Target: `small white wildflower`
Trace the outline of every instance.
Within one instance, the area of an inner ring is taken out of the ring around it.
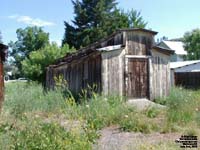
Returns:
[[[199,111],[199,109],[197,108],[194,110]]]
[[[87,108],[89,108],[89,105],[86,105]]]
[[[104,98],[104,101],[107,101],[107,98]]]
[[[39,115],[35,115],[35,118],[39,118]]]
[[[126,118],[128,118],[128,115],[123,116]]]
[[[7,127],[6,125],[5,130],[8,131],[9,129],[8,125]]]

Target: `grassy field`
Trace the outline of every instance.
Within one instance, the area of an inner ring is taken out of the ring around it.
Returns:
[[[44,91],[41,85],[34,83],[19,83],[6,83],[5,99],[2,112],[0,117],[0,149],[5,150],[20,149],[56,150],[54,149],[90,150],[100,137],[99,131],[105,127],[114,126],[112,125],[119,126],[119,129],[123,132],[140,132],[146,134],[155,133],[153,132],[166,133],[177,132],[181,134],[190,135],[198,135],[200,138],[200,91],[192,91],[179,88],[173,88],[169,97],[161,99],[157,99],[156,102],[167,106],[167,109],[148,108],[139,113],[133,106],[129,106],[124,98],[117,96],[111,96],[105,97],[98,95],[93,92],[91,99],[88,99],[84,96],[81,97],[80,104],[75,103],[74,98],[70,95],[63,94],[63,90],[56,89],[55,91]],[[169,147],[172,149],[177,149],[176,144],[166,143],[161,143],[157,145],[150,145],[144,143],[141,147],[143,149],[147,149],[150,147],[153,149],[161,149]]]

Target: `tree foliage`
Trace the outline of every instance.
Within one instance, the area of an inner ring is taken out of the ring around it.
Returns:
[[[185,48],[187,52],[188,53],[186,57],[188,57],[185,59],[192,60],[199,60],[200,58],[200,29],[195,29],[190,32],[186,32],[184,35],[184,38],[183,39]]]
[[[33,51],[35,51],[44,47],[49,44],[49,34],[43,31],[42,28],[38,27],[27,27],[24,29],[20,28],[16,30],[17,37],[17,41],[15,42],[11,41],[9,44],[9,48],[10,46],[12,50],[9,54],[13,59],[14,57],[13,65],[15,65],[19,70],[19,74],[23,73],[22,72],[21,67],[21,63],[24,59],[28,58],[30,53]]]
[[[145,28],[147,24],[147,22],[143,20],[143,17],[141,16],[141,12],[137,12],[137,11],[132,9],[130,12],[129,10],[127,14],[129,22],[128,27],[131,28]]]
[[[75,51],[75,49],[70,49],[68,45],[65,45],[62,47],[61,48],[56,45],[58,44],[52,43],[54,44],[49,44],[42,48],[36,51],[32,51],[29,55],[29,57],[25,58],[26,59],[22,61],[22,70],[25,76],[26,77],[32,80],[40,82],[44,82],[45,80],[45,71],[46,67],[53,63],[59,58],[63,57],[67,53]]]
[[[72,24],[68,23],[69,22],[64,22],[65,26],[65,31],[64,38],[62,42],[63,44],[68,43],[70,47],[74,46],[77,50],[78,49],[94,42],[95,42],[100,39],[107,36],[115,31],[119,28],[126,28],[133,27],[144,28],[147,24],[143,19],[140,13],[134,10],[129,11],[125,12],[122,10],[117,9],[117,4],[116,0],[81,0],[83,1],[77,0],[72,0],[72,1],[74,8],[74,12],[75,16],[73,21],[72,19]]]

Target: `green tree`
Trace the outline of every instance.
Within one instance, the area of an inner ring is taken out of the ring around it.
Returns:
[[[186,32],[184,35],[183,42],[184,42],[184,46],[188,54],[187,53],[186,59],[189,60],[199,60],[200,58],[200,29],[195,29],[190,32]]]
[[[25,76],[26,77],[32,80],[36,81],[41,82],[41,83],[45,81],[45,68],[48,66],[53,63],[59,58],[60,58],[67,54],[65,53],[70,53],[75,51],[75,49],[70,49],[68,45],[65,45],[62,47],[61,48],[56,45],[58,44],[52,43],[54,44],[49,44],[42,48],[36,51],[32,51],[29,55],[29,57],[25,58],[26,59],[22,61],[22,70]]]
[[[63,41],[63,44],[67,43],[71,46],[73,46],[78,49],[82,46],[85,46],[107,35],[107,34],[103,29],[104,24],[110,19],[114,12],[117,3],[115,1],[117,0],[81,0],[83,1],[76,0],[72,0],[72,2],[74,6],[74,12],[75,16],[73,21],[72,21],[74,25],[70,25],[68,22],[64,22],[65,26],[65,33]]]
[[[65,28],[65,32],[64,37],[62,42],[63,44],[68,43],[70,47],[74,46],[77,50],[78,49],[94,42],[95,42],[100,39],[109,35],[118,29],[121,28],[138,27],[143,28],[148,24],[144,21],[139,12],[132,10],[126,13],[122,10],[117,9],[117,4],[116,0],[81,0],[83,1],[77,0],[72,0],[72,1],[74,8],[74,12],[75,16],[73,21],[72,19],[72,24],[67,23],[69,22],[64,22]]]
[[[112,19],[112,21],[108,23],[111,23],[105,26],[105,27],[109,25],[110,26],[116,26],[112,28],[115,29],[115,30],[119,28],[145,28],[147,26],[147,22],[145,21],[144,20],[142,16],[141,17],[141,13],[133,9],[130,9],[132,10],[126,12],[123,10],[118,10],[118,8],[115,12],[114,16],[110,19]]]
[[[129,28],[145,28],[147,24],[147,22],[143,20],[143,17],[141,16],[141,12],[137,12],[137,11],[132,9],[131,11],[128,11],[127,16],[128,14],[129,26],[128,24]]]
[[[42,29],[43,28],[38,27],[34,26],[36,27],[27,27],[24,29],[19,28],[16,32],[17,36],[17,41],[15,42],[11,41],[9,44],[12,50],[9,54],[13,59],[14,57],[13,65],[14,65],[18,68],[19,72],[19,76],[23,74],[22,73],[21,63],[24,59],[29,58],[29,54],[33,51],[35,51],[44,47],[49,44],[49,33],[44,32]]]

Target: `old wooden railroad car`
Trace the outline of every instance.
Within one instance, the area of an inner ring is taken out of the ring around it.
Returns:
[[[72,54],[68,54],[64,57],[59,59],[56,63],[49,66],[46,72],[46,86],[52,89],[55,85],[54,77],[62,75],[67,82],[70,90],[75,93],[79,93],[83,89],[87,89],[88,85],[96,85],[99,93],[104,94],[115,94],[132,99],[137,98],[146,98],[153,100],[157,97],[167,96],[170,89],[170,70],[169,66],[170,56],[174,51],[164,48],[156,46],[154,38],[157,32],[145,29],[120,29],[108,37],[79,50]]]

